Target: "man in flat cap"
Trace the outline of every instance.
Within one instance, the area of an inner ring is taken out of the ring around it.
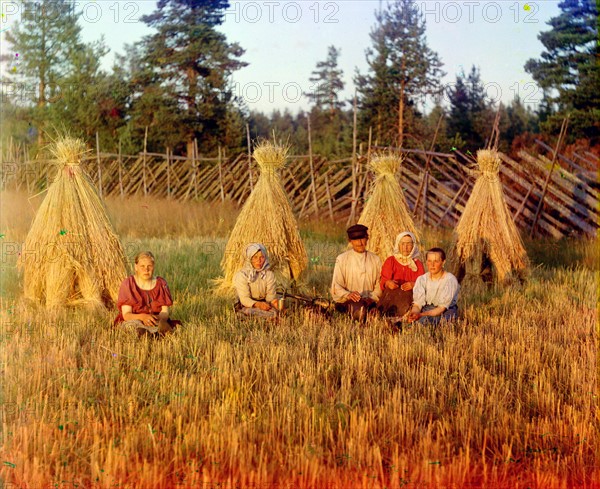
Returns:
[[[336,310],[349,313],[353,318],[365,321],[368,311],[375,307],[381,293],[379,283],[382,264],[380,259],[377,255],[366,250],[368,238],[368,228],[360,223],[347,228],[348,239],[352,249],[341,254],[336,258],[331,289],[331,293],[336,306]]]

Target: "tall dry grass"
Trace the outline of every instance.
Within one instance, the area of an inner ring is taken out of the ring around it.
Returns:
[[[0,410],[2,457],[0,476],[4,487],[169,488],[305,488],[464,488],[537,488],[598,487],[598,391],[597,387],[598,261],[595,243],[585,242],[555,251],[557,256],[570,253],[579,260],[568,267],[548,266],[539,260],[523,289],[493,289],[483,294],[461,297],[463,317],[454,325],[433,330],[414,326],[400,334],[391,334],[379,320],[363,328],[339,317],[331,321],[302,312],[283,318],[279,324],[236,320],[230,303],[211,294],[208,281],[218,275],[225,237],[186,237],[184,233],[173,238],[135,237],[131,242],[157,254],[157,273],[168,280],[175,299],[174,316],[183,320],[186,326],[164,342],[140,341],[109,327],[113,315],[75,310],[50,313],[27,306],[19,300],[19,277],[10,265],[4,272],[12,289],[3,290],[0,368],[3,377]],[[309,287],[320,293],[326,292],[336,254],[346,248],[343,239],[330,239],[320,230],[305,233],[309,262]],[[424,245],[448,242],[451,236],[425,232]],[[554,245],[546,247],[550,264]]]

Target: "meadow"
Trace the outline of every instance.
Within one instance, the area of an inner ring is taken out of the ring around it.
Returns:
[[[530,278],[523,286],[479,292],[461,291],[461,320],[434,330],[416,325],[394,334],[379,318],[362,327],[342,317],[326,318],[307,310],[291,311],[278,322],[238,321],[231,300],[212,294],[212,280],[220,275],[220,260],[237,212],[233,206],[137,199],[110,199],[107,206],[129,257],[146,248],[157,256],[156,272],[167,279],[175,300],[172,315],[185,326],[163,341],[139,339],[111,327],[116,311],[76,309],[48,311],[21,299],[22,279],[15,264],[21,248],[39,200],[14,192],[1,193],[0,231],[2,238],[0,369],[2,374],[0,488],[170,488],[237,489],[530,488],[551,489],[600,487],[597,343],[599,260],[597,242],[588,240],[525,241],[532,265]],[[303,287],[310,294],[327,295],[336,254],[345,249],[344,223],[300,222],[310,260]],[[449,245],[450,231],[424,230],[424,246]]]

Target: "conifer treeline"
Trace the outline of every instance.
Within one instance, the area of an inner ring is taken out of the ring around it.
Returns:
[[[81,40],[80,12],[75,12],[70,0],[25,1],[20,23],[4,34],[14,53],[2,56],[5,67],[2,119],[3,136],[32,144],[41,143],[45,132],[63,128],[93,144],[98,133],[104,151],[116,151],[120,139],[124,154],[141,150],[148,126],[148,151],[163,151],[167,146],[176,154],[189,154],[197,138],[201,154],[214,153],[220,145],[233,151],[246,148],[246,124],[253,138],[270,136],[273,130],[292,144],[296,153],[308,152],[307,117],[311,123],[313,151],[327,156],[346,155],[352,150],[353,100],[343,100],[344,82],[338,60],[343,48],[330,45],[307,78],[314,90],[304,95],[311,109],[297,113],[275,111],[268,115],[251,109],[234,89],[231,75],[246,65],[243,46],[229,40],[219,29],[230,3],[226,0],[159,0],[155,12],[140,18],[153,32],[125,49],[109,73],[102,70],[99,61],[108,52],[103,40],[88,44]],[[439,124],[435,150],[448,151],[455,148],[474,152],[485,144],[499,106],[489,99],[477,65],[456,75],[456,82],[444,87],[440,81],[444,74],[442,59],[427,46],[425,22],[412,0],[395,0],[378,12],[370,34],[371,46],[366,47],[367,71],[354,73],[359,141],[367,141],[370,133],[373,144],[428,148]],[[586,138],[591,145],[600,144],[600,70],[598,66],[597,9],[593,0],[566,0],[560,3],[561,14],[548,22],[551,29],[538,34],[546,50],[539,59],[530,59],[525,67],[538,84],[544,96],[537,112],[527,108],[518,96],[500,112],[500,149],[505,151],[531,133],[557,133],[562,119],[569,114],[569,140]],[[425,111],[422,103],[425,97],[430,101]]]

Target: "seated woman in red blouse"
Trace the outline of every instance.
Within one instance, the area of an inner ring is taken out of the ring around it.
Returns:
[[[401,316],[409,310],[412,303],[412,292],[417,278],[425,273],[424,265],[418,258],[420,254],[414,233],[408,232],[402,232],[396,238],[392,257],[388,257],[382,267],[380,283],[382,294],[378,308],[385,316]]]
[[[173,303],[167,283],[162,277],[153,277],[155,259],[152,253],[148,251],[144,251],[137,254],[134,260],[135,266],[135,273],[124,280],[120,287],[117,304],[119,314],[114,322],[115,326],[120,325],[127,329],[135,329],[139,335],[151,333],[165,334],[171,332],[180,322],[169,319],[169,308]]]

